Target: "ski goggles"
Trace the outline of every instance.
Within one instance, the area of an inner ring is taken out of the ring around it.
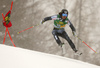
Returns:
[[[63,13],[62,16],[66,16],[67,18],[68,15]]]

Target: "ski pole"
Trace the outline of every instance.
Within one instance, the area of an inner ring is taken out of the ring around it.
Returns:
[[[18,34],[23,32],[36,26],[37,26],[41,25],[39,24],[32,26],[28,28],[18,32],[16,33]]]
[[[75,37],[76,37],[80,40],[92,50],[96,53],[98,53],[94,50],[88,45],[81,39],[76,35]]]

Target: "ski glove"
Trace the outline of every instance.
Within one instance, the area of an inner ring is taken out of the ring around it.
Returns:
[[[72,32],[75,38],[77,35],[75,31],[74,31],[72,31]]]
[[[43,20],[39,23],[42,24],[44,23],[44,20]]]

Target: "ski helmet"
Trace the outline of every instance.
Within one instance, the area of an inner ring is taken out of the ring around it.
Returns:
[[[63,13],[68,15],[68,10],[64,9],[63,8],[59,14],[61,18],[62,16]]]
[[[68,14],[68,11],[66,9],[62,9],[62,11],[61,12],[65,14]]]

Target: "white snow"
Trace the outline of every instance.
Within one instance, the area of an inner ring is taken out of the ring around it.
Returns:
[[[7,7],[5,6],[7,5],[3,5],[3,8]]]
[[[24,6],[27,7],[32,6],[34,4],[34,0],[28,0],[27,4]]]
[[[100,68],[100,66],[93,65],[91,64],[76,60],[63,57],[55,55],[48,54],[34,51],[20,48],[16,47],[14,47],[6,45],[0,44],[0,68]]]

